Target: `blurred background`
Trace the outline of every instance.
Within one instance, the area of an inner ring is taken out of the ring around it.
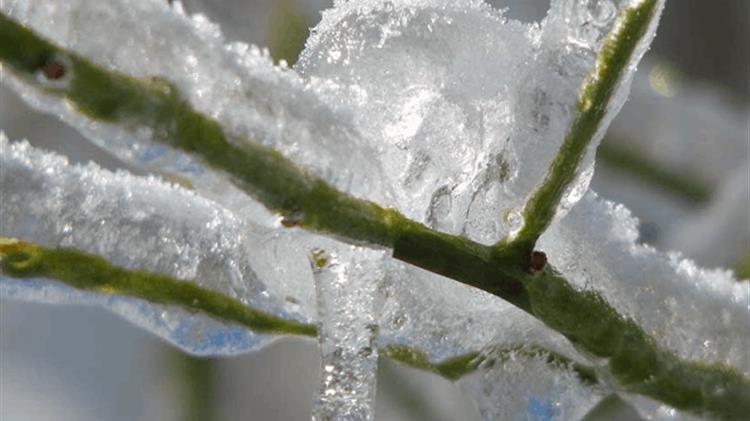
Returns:
[[[746,0],[673,0],[668,3],[655,44],[640,67],[631,98],[613,124],[599,153],[593,188],[605,198],[626,204],[641,221],[641,240],[660,249],[681,251],[702,266],[732,268],[740,278],[750,278],[750,117],[748,76],[750,72],[750,3]],[[0,421],[33,420],[309,420],[320,367],[317,346],[313,341],[282,339],[262,351],[234,358],[198,359],[187,356],[106,311],[97,308],[54,306],[0,300]],[[187,13],[203,13],[221,25],[227,39],[268,46],[274,58],[293,63],[308,33],[330,1],[320,0],[184,0]],[[379,370],[377,420],[479,420],[478,413],[457,387],[440,378],[384,362]],[[129,168],[95,147],[53,117],[36,114],[0,85],[0,126],[11,139],[29,139],[32,144],[67,155],[73,162],[95,161],[107,168]],[[530,23],[544,17],[550,0],[496,0],[492,5],[507,9],[508,16]],[[626,410],[621,419],[638,419]]]

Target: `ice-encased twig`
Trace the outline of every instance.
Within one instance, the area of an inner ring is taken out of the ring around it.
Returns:
[[[381,284],[386,280],[383,262],[386,252],[358,247],[345,246],[332,250],[319,249],[312,252],[311,258],[318,300],[318,339],[321,352],[321,377],[312,418],[318,421],[341,420],[374,420],[374,412],[378,359],[378,327]]]
[[[639,389],[629,384],[636,391],[697,412],[707,411],[728,417],[742,406],[726,405],[727,396],[701,396],[706,402],[689,398],[696,391],[683,381],[685,377],[697,379],[705,376],[731,385],[731,393],[742,395],[747,382],[722,366],[702,367],[682,361],[667,352],[658,351],[641,330],[621,318],[604,302],[594,294],[585,294],[572,288],[549,267],[542,275],[531,277],[523,273],[523,264],[517,261],[499,258],[481,245],[456,237],[442,235],[406,220],[391,212],[380,212],[381,208],[339,194],[325,185],[318,184],[319,194],[286,197],[316,201],[312,214],[302,213],[303,220],[290,220],[311,228],[321,228],[320,222],[329,223],[331,228],[339,229],[336,234],[353,239],[382,243],[393,248],[396,257],[490,291],[535,315],[593,354],[612,357],[611,368],[618,368],[617,362],[627,361],[628,350],[617,346],[631,334],[642,352],[659,355],[662,362],[633,368],[629,371],[615,373],[626,383],[665,368],[662,363],[677,370],[657,372],[665,382],[678,381],[679,396],[663,396],[664,390],[646,387]],[[45,43],[23,28],[14,27],[12,22],[3,19],[0,31],[5,36],[21,36],[1,45],[2,61],[16,65],[16,71],[27,72],[32,83],[41,66],[48,64],[48,59],[58,53],[67,58],[73,57],[83,71],[109,82],[119,90],[115,98],[103,96],[112,102],[96,103],[98,91],[78,92],[67,100],[77,99],[87,106],[107,106],[119,110],[116,100],[139,97],[133,93],[149,95],[164,103],[167,116],[179,115],[182,129],[176,132],[188,136],[188,142],[181,144],[194,153],[197,146],[220,166],[224,158],[239,159],[242,149],[226,148],[226,138],[219,126],[210,119],[195,112],[184,102],[164,91],[164,83],[150,84],[107,71],[67,52]],[[111,118],[112,108],[88,108],[89,116]],[[289,163],[264,148],[249,147],[285,166]],[[39,52],[43,62],[24,62],[18,58],[29,52]],[[601,332],[604,327],[620,332],[616,337],[598,337],[589,330]],[[329,220],[309,219],[312,215],[319,216],[328,212]],[[300,173],[292,168],[287,168],[295,181]],[[32,48],[20,53],[15,48],[19,45]],[[341,214],[340,209],[355,210],[353,214]],[[204,145],[207,140],[219,142],[213,145]],[[365,223],[352,230],[352,223]],[[223,156],[211,155],[219,151]],[[78,73],[73,66],[73,76]],[[206,138],[198,140],[202,133]],[[587,314],[595,320],[586,319]]]
[[[45,294],[47,300],[59,302],[77,299],[71,292],[64,299],[61,291],[51,288],[37,292],[36,277],[58,282],[76,290],[91,291],[97,295],[139,298],[150,304],[179,306],[189,311],[227,322],[236,323],[254,332],[311,336],[317,334],[318,327],[266,313],[227,295],[198,286],[195,282],[175,279],[168,276],[116,266],[100,257],[70,248],[46,248],[36,244],[0,236],[0,282],[4,282],[3,292],[19,291],[23,298],[33,298],[32,294]],[[377,354],[416,369],[428,371],[454,381],[473,373],[488,360],[505,359],[512,355],[543,359],[552,367],[570,367],[584,384],[594,384],[598,382],[593,368],[573,362],[563,355],[535,345],[522,345],[506,347],[496,346],[439,361],[431,361],[425,352],[414,347],[399,345],[387,345],[377,350]],[[337,326],[325,326],[328,332],[323,340],[329,348],[332,343],[353,332],[350,325]],[[365,349],[377,343],[377,329],[375,325],[359,323],[358,327],[366,327],[366,334],[360,336],[360,343]],[[313,265],[327,265],[329,257],[315,253],[313,259]],[[25,291],[19,286],[8,285],[11,277],[35,291]],[[377,310],[377,295],[363,298]],[[340,289],[324,292],[326,296],[347,293]],[[349,311],[348,318],[355,319],[360,316]],[[339,303],[344,300],[333,297]],[[351,304],[362,304],[353,300]],[[365,356],[373,354],[369,350]]]
[[[514,274],[518,269],[499,264],[505,256],[493,256],[491,249],[461,237],[443,234],[407,219],[397,212],[338,191],[321,179],[306,172],[272,149],[245,140],[235,145],[216,121],[198,112],[171,86],[162,81],[141,80],[108,70],[42,39],[32,32],[0,14],[0,59],[28,83],[64,100],[92,120],[121,124],[127,127],[135,125],[150,127],[161,134],[160,140],[175,148],[199,157],[209,166],[229,174],[234,184],[253,196],[273,211],[286,215],[288,225],[298,225],[310,230],[331,234],[348,241],[392,248],[396,258],[493,293],[524,309],[528,308],[523,288]],[[57,57],[64,57],[70,79],[65,85],[50,87],[39,77],[40,68]]]
[[[664,253],[638,242],[638,223],[626,208],[601,199],[590,191],[562,222],[553,226],[541,237],[539,246],[550,252],[550,262],[561,270],[568,281],[578,289],[597,291],[619,314],[635,321],[645,332],[650,332],[658,346],[672,350],[681,358],[732,367],[746,376],[750,376],[750,350],[747,346],[748,337],[745,333],[748,325],[748,307],[750,303],[750,287],[736,281],[729,270],[700,268],[677,253]]]
[[[582,176],[582,165],[587,156],[592,166],[594,152],[608,125],[624,103],[637,65],[653,39],[661,12],[664,6],[664,0],[642,0],[621,11],[612,30],[608,33],[595,62],[595,66],[580,89],[573,119],[565,135],[565,140],[549,168],[545,178],[525,204],[523,213],[524,225],[511,240],[513,247],[517,247],[527,254],[531,252],[537,240],[552,222],[565,195],[576,189],[573,182]],[[571,7],[585,8],[588,2],[568,1],[559,0],[559,7],[566,3]],[[586,189],[579,188],[579,199]],[[503,241],[499,246],[505,246],[508,241]],[[604,4],[611,4],[607,0],[599,3]]]
[[[138,177],[122,172],[113,173],[93,165],[70,165],[65,158],[35,149],[24,142],[10,143],[0,132],[0,235],[30,241],[46,247],[71,247],[104,257],[115,264],[183,279],[193,279],[197,286],[225,294],[241,302],[280,316],[294,315],[301,321],[309,321],[315,316],[300,296],[294,306],[280,298],[293,295],[278,291],[288,282],[275,270],[266,268],[267,251],[261,245],[270,237],[266,229],[244,222],[222,207],[187,190],[152,177]],[[165,337],[191,352],[216,354],[244,352],[262,345],[267,339],[201,320],[181,311],[175,312],[157,308],[141,311],[140,306],[124,303],[112,306],[127,318]],[[6,279],[2,283],[2,294],[23,299],[40,299],[53,302],[87,302],[73,291],[48,291],[49,286],[14,283]],[[196,331],[187,335],[187,325]],[[257,270],[263,277],[265,283],[258,280]],[[106,305],[108,300],[93,300]]]
[[[77,289],[107,295],[135,297],[157,305],[178,306],[189,311],[199,311],[213,316],[222,321],[239,324],[253,332],[274,335],[293,335],[312,336],[317,332],[315,326],[281,318],[265,312],[257,310],[236,300],[197,285],[196,282],[176,280],[166,276],[148,272],[122,269],[111,264],[103,258],[66,248],[43,248],[37,245],[0,236],[0,280],[7,284],[10,278],[26,279],[45,278],[56,280]],[[13,287],[4,285],[4,291]]]

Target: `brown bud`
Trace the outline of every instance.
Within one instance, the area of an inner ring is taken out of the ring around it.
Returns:
[[[58,61],[50,61],[41,68],[42,73],[47,79],[54,80],[59,80],[63,78],[66,73],[66,69],[64,64]]]
[[[535,274],[539,272],[543,271],[547,263],[547,257],[545,253],[540,251],[534,251],[531,255],[528,271],[531,274]]]
[[[281,225],[286,228],[290,228],[299,226],[300,225],[299,221],[294,220],[292,219],[282,218],[281,221]]]

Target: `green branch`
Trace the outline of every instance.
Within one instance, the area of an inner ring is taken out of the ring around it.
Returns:
[[[582,161],[600,128],[603,119],[609,110],[608,105],[633,61],[633,56],[637,47],[654,21],[658,8],[658,0],[645,0],[638,5],[625,9],[618,18],[613,30],[609,33],[597,58],[594,72],[589,75],[581,89],[576,108],[576,114],[557,155],[552,162],[542,183],[530,197],[523,210],[524,224],[513,241],[513,247],[521,250],[528,256],[531,252],[538,239],[551,223],[562,199],[578,175]],[[505,246],[505,242],[501,242],[500,246]]]
[[[177,280],[167,276],[142,271],[130,270],[115,266],[100,257],[72,249],[50,249],[31,243],[0,237],[0,273],[15,278],[46,278],[55,280],[75,289],[110,295],[138,298],[153,304],[171,305],[180,307],[192,313],[199,312],[215,319],[240,325],[256,333],[284,335],[316,336],[318,331],[315,325],[284,319],[250,307],[221,293],[202,288],[191,281]],[[403,346],[390,346],[380,350],[382,355],[417,369],[429,371],[451,380],[455,380],[477,369],[480,363],[496,352],[482,354],[474,353],[449,359],[440,363],[430,363],[424,352]],[[553,364],[568,363],[567,357],[537,348],[530,350],[521,346],[512,349],[533,356],[549,355],[548,363]],[[184,362],[195,375],[207,375],[201,359],[189,359]],[[595,381],[595,376],[587,375],[588,379]]]
[[[750,381],[735,370],[725,366],[684,360],[671,352],[660,348],[653,339],[634,322],[619,315],[598,293],[577,291],[552,268],[548,266],[543,272],[528,280],[527,286],[534,315],[548,326],[562,334],[575,345],[596,357],[605,360],[608,375],[613,377],[622,390],[647,396],[682,410],[726,420],[741,420],[750,412]]]
[[[267,334],[315,336],[317,332],[316,326],[280,318],[271,314],[249,307],[220,293],[200,287],[193,282],[177,280],[161,275],[147,272],[127,270],[113,265],[102,258],[71,249],[46,249],[34,244],[15,241],[0,237],[0,271],[9,276],[19,278],[51,278],[77,289],[105,294],[134,297],[158,304],[179,306],[190,311],[204,312],[220,320],[238,324],[258,333]]]
[[[289,217],[290,221],[306,229],[335,236],[354,243],[384,246],[393,249],[395,258],[492,293],[526,310],[528,305],[524,290],[516,278],[516,265],[507,270],[509,259],[487,247],[464,238],[440,233],[406,218],[398,212],[335,190],[323,180],[302,170],[278,152],[256,144],[247,139],[238,139],[225,133],[217,122],[199,113],[168,83],[159,79],[141,80],[108,70],[41,38],[21,25],[0,14],[0,60],[28,83],[66,101],[90,119],[118,124],[126,128],[150,127],[159,141],[198,157],[208,166],[228,174],[234,183],[273,211]],[[65,83],[51,83],[50,78],[59,79]]]
[[[565,356],[534,345],[523,345],[504,347],[493,347],[480,352],[474,352],[446,359],[440,362],[434,362],[423,352],[404,346],[391,345],[382,350],[381,354],[393,360],[414,368],[432,372],[447,379],[455,381],[478,370],[482,366],[506,361],[514,355],[518,355],[528,358],[542,359],[548,364],[553,367],[571,368],[578,376],[581,381],[586,384],[598,384],[598,378],[593,368],[574,362]]]
[[[0,61],[28,83],[64,100],[90,119],[118,124],[128,129],[151,127],[158,141],[199,157],[206,165],[228,174],[234,183],[269,208],[301,227],[356,243],[391,247],[395,258],[494,294],[538,318],[590,354],[608,360],[607,371],[627,391],[643,394],[680,409],[734,420],[750,412],[750,382],[731,368],[686,361],[662,349],[631,320],[623,318],[598,295],[576,290],[540,257],[528,262],[537,239],[551,222],[562,196],[574,180],[583,157],[604,116],[611,97],[631,61],[632,54],[653,20],[658,4],[656,0],[646,0],[635,7],[626,9],[606,40],[594,73],[585,82],[580,95],[577,115],[542,185],[533,193],[524,210],[525,223],[514,243],[488,247],[467,239],[434,231],[394,211],[335,190],[321,179],[302,170],[278,152],[224,132],[217,122],[195,111],[171,84],[159,79],[140,80],[107,69],[47,41],[0,13]],[[29,245],[15,249],[13,256],[3,259],[4,270],[12,276],[48,276],[82,289],[133,296],[158,303],[187,306],[258,331],[314,335],[316,327],[287,321],[252,309],[190,283],[141,272],[126,272],[100,259],[69,250],[46,250]],[[448,376],[457,376],[470,365],[466,356],[436,364],[401,356],[408,362]]]

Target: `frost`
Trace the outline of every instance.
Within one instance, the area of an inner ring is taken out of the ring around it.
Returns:
[[[398,210],[443,231],[465,235],[480,242],[493,243],[511,232],[518,222],[506,216],[519,211],[534,188],[540,183],[558,149],[572,117],[580,86],[592,69],[604,35],[613,27],[616,15],[630,3],[603,1],[555,1],[547,18],[540,24],[525,24],[505,18],[501,12],[480,1],[407,0],[397,2],[372,0],[353,2],[338,2],[335,8],[324,13],[322,22],[316,27],[297,66],[331,108],[349,112],[369,145],[380,151],[388,184],[394,186]],[[609,121],[625,100],[633,68],[610,106],[610,112],[590,150],[594,149]],[[584,193],[594,171],[585,170],[563,206],[570,208]],[[593,154],[589,153],[587,168],[592,166]]]
[[[606,34],[616,25],[616,17],[631,1],[555,0],[542,23],[518,23],[479,0],[337,1],[315,30],[295,70],[274,67],[265,51],[242,44],[225,45],[219,29],[202,16],[187,17],[160,1],[11,0],[0,3],[0,10],[56,42],[108,68],[163,84],[169,79],[197,110],[221,123],[239,146],[247,138],[273,148],[342,190],[396,209],[437,229],[487,243],[496,242],[523,226],[522,206],[547,173],[575,113],[581,85],[592,70]],[[367,250],[278,225],[278,219],[197,159],[158,144],[160,134],[143,127],[119,127],[92,120],[5,70],[1,77],[34,107],[58,115],[105,149],[143,170],[184,181],[194,192],[156,180],[103,171],[95,166],[69,166],[64,159],[0,139],[1,184],[0,233],[49,246],[70,246],[106,257],[114,263],[189,279],[271,313],[318,324],[323,362],[315,418],[371,419],[378,350],[395,344],[413,347],[434,361],[488,349],[534,344],[584,364],[593,364],[560,335],[522,311],[491,295],[391,259],[386,250]],[[616,93],[554,224],[538,244],[562,273],[581,289],[595,289],[623,315],[633,318],[664,347],[688,359],[723,363],[747,373],[748,349],[743,344],[749,293],[726,272],[704,270],[674,254],[664,254],[637,243],[636,222],[624,208],[600,200],[587,189],[593,170],[593,151],[625,99],[637,63],[654,33],[653,24]],[[605,391],[583,384],[570,366],[552,367],[543,360],[513,353],[488,357],[463,383],[488,419],[517,417],[563,419],[581,417]],[[104,305],[194,353],[229,354],[257,348],[270,339],[179,310],[73,291],[48,282],[0,278],[3,295],[53,302],[95,303]],[[312,250],[312,269],[306,264]]]
[[[201,15],[188,17],[170,9],[167,2],[146,0],[116,1],[77,0],[62,2],[51,0],[9,0],[0,4],[3,13],[33,28],[50,40],[113,70],[137,77],[162,79],[173,83],[197,110],[216,119],[235,136],[234,141],[241,145],[243,136],[274,148],[319,174],[341,190],[368,197],[382,203],[387,203],[387,196],[381,190],[385,184],[379,183],[380,168],[370,157],[374,155],[359,139],[357,132],[345,118],[334,113],[311,92],[294,72],[275,67],[266,51],[241,43],[225,44],[219,28]],[[188,180],[202,193],[257,219],[271,224],[273,218],[245,195],[230,187],[226,178],[209,170],[192,157],[153,142],[159,135],[148,128],[134,127],[127,129],[82,118],[74,109],[15,78],[10,72],[2,71],[2,76],[33,107],[58,115],[98,145],[112,152],[125,161],[157,173],[169,172]]]
[[[349,247],[331,255],[320,248],[312,252],[311,259],[318,299],[319,339],[322,359],[321,382],[313,413],[313,420],[372,420],[374,416],[374,406],[378,361],[378,308],[380,304],[378,294],[385,277],[383,266],[384,252],[354,247]]]
[[[508,354],[489,359],[482,363],[477,372],[460,381],[467,394],[476,400],[479,410],[485,420],[578,420],[583,418],[587,413],[603,396],[600,391],[583,383],[572,369],[564,366],[553,367],[542,357],[533,357],[525,356],[514,351]]]
[[[99,255],[123,267],[150,271],[194,281],[199,285],[225,294],[254,307],[301,320],[310,320],[314,315],[314,303],[310,297],[298,296],[294,305],[282,299],[289,291],[302,290],[298,286],[304,279],[284,277],[266,263],[271,258],[261,245],[274,235],[267,230],[242,221],[221,206],[174,185],[152,178],[135,177],[123,172],[111,173],[94,165],[70,166],[65,158],[33,149],[26,142],[10,143],[0,132],[0,235],[34,242],[49,247],[71,247]],[[257,348],[272,339],[178,309],[150,305],[129,299],[100,297],[46,282],[17,280],[0,276],[0,294],[14,298],[52,302],[94,303],[108,307],[127,318],[192,352],[203,354],[233,354]]]
[[[747,336],[736,333],[747,331],[750,290],[747,285],[736,281],[730,271],[703,269],[676,253],[661,253],[646,245],[637,244],[637,222],[623,206],[599,199],[595,193],[589,192],[560,224],[552,227],[541,239],[539,247],[547,252],[551,262],[578,288],[597,290],[620,314],[633,319],[663,347],[674,351],[683,358],[711,363],[722,363],[750,376],[750,350],[747,346]]]

